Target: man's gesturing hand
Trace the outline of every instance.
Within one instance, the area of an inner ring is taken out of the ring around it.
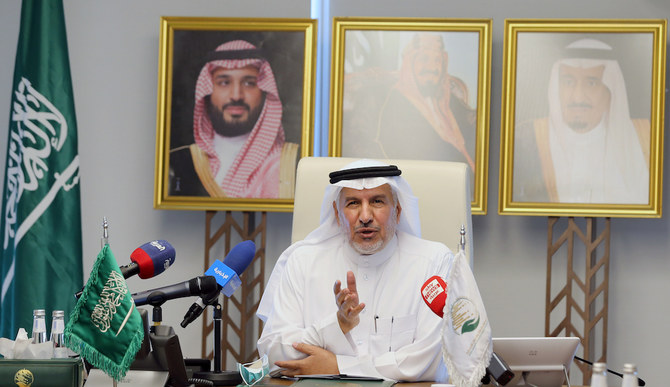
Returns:
[[[359,314],[365,307],[364,303],[359,303],[359,299],[356,287],[356,282],[354,274],[352,271],[347,271],[347,288],[341,289],[341,283],[338,279],[334,285],[334,290],[336,305],[338,306],[338,310],[337,314],[338,322],[343,333],[346,334],[359,324],[360,319]]]
[[[325,349],[303,343],[294,343],[293,347],[297,350],[308,355],[307,357],[299,360],[280,361],[274,363],[283,369],[280,374],[287,376],[319,374],[339,374],[336,355]]]

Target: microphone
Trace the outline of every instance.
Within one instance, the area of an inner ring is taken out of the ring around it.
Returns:
[[[161,273],[173,264],[176,258],[176,253],[174,247],[165,240],[155,240],[146,243],[135,249],[130,255],[131,263],[120,267],[119,268],[125,280],[126,279],[137,274],[143,279],[151,278]],[[75,298],[80,299],[83,289],[75,293]]]
[[[593,366],[593,362],[584,359],[574,355],[574,359],[585,363],[589,365],[589,366]],[[607,367],[607,372],[611,373],[620,377],[623,378],[623,374],[621,373],[616,372],[608,368]],[[638,386],[642,387],[646,385],[646,382],[642,379],[638,377]]]
[[[165,240],[155,240],[146,243],[135,249],[130,256],[132,263],[120,267],[121,272],[125,279],[138,274],[140,278],[145,279],[153,277],[163,272],[174,263],[176,255],[175,249]]]
[[[444,318],[444,309],[447,297],[447,283],[439,276],[432,276],[425,282],[421,288],[422,298],[430,309],[440,318]],[[500,386],[505,386],[514,376],[514,374],[502,358],[493,352],[483,380],[487,380],[492,376]]]
[[[421,292],[423,299],[432,311],[441,318],[443,318],[443,310],[446,302],[447,294],[447,285],[443,279],[439,276],[432,276],[425,282],[421,288]]]
[[[184,282],[137,293],[131,294],[136,306],[148,305],[159,306],[168,300],[196,295],[201,296],[212,292],[217,289],[217,283],[215,278],[211,276],[200,276]]]
[[[218,285],[216,290],[209,293],[204,294],[195,301],[185,315],[183,320],[180,325],[184,328],[202,314],[204,307],[216,301],[221,291],[229,298],[241,284],[240,276],[249,265],[254,258],[256,249],[254,242],[250,240],[246,240],[234,246],[221,263],[218,259],[204,274],[215,277]]]

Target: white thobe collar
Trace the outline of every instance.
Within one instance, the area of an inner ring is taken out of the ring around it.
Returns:
[[[350,244],[346,235],[343,241],[344,245],[343,251],[346,258],[355,265],[365,267],[376,267],[381,265],[388,261],[397,250],[398,242],[397,234],[395,234],[382,250],[376,253],[368,255],[363,255],[357,252]]]
[[[215,180],[219,185],[222,182],[242,147],[249,137],[251,133],[247,133],[239,136],[231,137],[224,137],[215,132],[213,142],[214,149],[220,162],[220,167],[216,176],[215,175]]]
[[[598,202],[607,202],[604,197],[606,180],[612,178],[605,173],[610,168],[619,173],[615,162],[608,163],[606,157],[606,139],[607,131],[602,120],[596,127],[585,133],[578,133],[567,127],[561,132],[557,131],[551,131],[552,138],[550,142],[552,159],[555,171],[558,192],[561,202],[587,203]]]

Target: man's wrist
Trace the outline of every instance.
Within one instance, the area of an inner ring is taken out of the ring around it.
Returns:
[[[342,330],[343,334],[346,334],[354,328],[355,326],[348,322],[345,318],[340,315],[340,313],[337,313],[337,320],[341,330]]]

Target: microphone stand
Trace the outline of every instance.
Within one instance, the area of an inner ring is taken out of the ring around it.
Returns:
[[[221,371],[221,335],[222,325],[221,321],[222,317],[222,308],[218,301],[218,295],[210,304],[213,308],[214,338],[213,354],[214,370],[212,371],[202,371],[194,373],[193,377],[195,378],[208,380],[212,382],[214,386],[231,386],[241,384],[243,381],[238,371]]]

